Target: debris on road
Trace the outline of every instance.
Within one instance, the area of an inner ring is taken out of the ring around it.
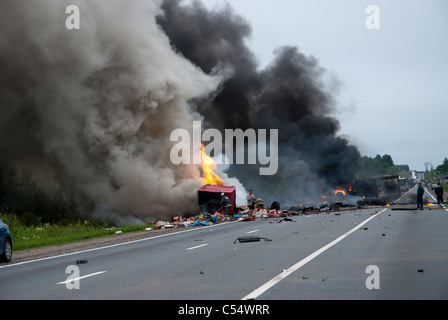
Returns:
[[[283,217],[274,221],[270,221],[270,223],[276,222],[274,223],[290,222],[297,222],[295,221],[290,218],[286,217]]]
[[[254,221],[258,219],[267,219],[274,218],[276,223],[296,222],[289,217],[296,216],[322,214],[329,214],[334,213],[335,216],[343,216],[344,212],[368,208],[372,209],[387,206],[391,207],[391,210],[412,210],[416,208],[396,208],[396,202],[393,207],[389,204],[392,199],[389,194],[385,199],[382,195],[372,194],[369,198],[369,194],[363,195],[363,192],[352,186],[341,186],[329,194],[320,196],[316,201],[299,202],[292,206],[286,207],[281,207],[279,201],[273,201],[270,207],[265,206],[264,200],[260,198],[256,198],[253,206],[244,205],[236,207],[236,188],[222,185],[212,185],[208,184],[198,189],[198,196],[199,214],[184,217],[178,216],[174,216],[171,221],[153,221],[154,225],[150,228],[145,229],[146,231],[175,228],[209,226],[223,222],[233,221],[246,222]],[[230,200],[232,205],[231,213],[226,213],[220,204],[221,194],[225,194]],[[376,182],[386,179],[393,179],[390,177],[383,177]],[[377,214],[378,210],[372,213],[372,215]],[[365,230],[369,230],[366,228],[359,228]]]
[[[241,236],[243,237],[238,237],[234,242],[235,244],[238,240],[239,243],[250,242],[258,242],[262,240],[260,239],[265,239],[265,241],[271,241],[273,240],[268,238],[256,236]]]

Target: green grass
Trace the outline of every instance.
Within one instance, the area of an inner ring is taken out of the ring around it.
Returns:
[[[141,231],[148,227],[154,226],[148,224],[136,226],[125,226],[115,229],[107,229],[99,224],[88,221],[77,222],[66,225],[44,224],[37,226],[27,226],[23,224],[17,216],[10,214],[1,214],[2,221],[8,225],[13,236],[13,241],[14,251],[17,251],[53,245],[60,245],[84,240],[112,235],[118,230],[122,231],[123,233]]]

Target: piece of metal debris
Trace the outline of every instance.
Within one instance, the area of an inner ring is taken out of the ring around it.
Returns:
[[[248,242],[259,242],[261,239],[265,239],[265,241],[271,241],[273,240],[264,237],[254,236],[241,236],[243,237],[238,237],[234,242],[235,244],[238,240],[239,243]]]
[[[270,223],[277,222],[275,223],[288,222],[296,222],[290,218],[285,217],[281,217],[283,218],[278,219],[275,221],[270,221]]]

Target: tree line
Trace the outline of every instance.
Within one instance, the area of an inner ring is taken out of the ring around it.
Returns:
[[[409,174],[410,167],[406,164],[402,165],[395,165],[391,156],[387,154],[381,155],[378,154],[374,157],[362,156],[360,160],[360,170],[358,174],[359,178],[364,179],[377,175],[397,175],[407,177]]]
[[[80,220],[80,206],[73,196],[65,194],[62,190],[52,191],[48,191],[38,186],[31,180],[31,176],[25,173],[19,174],[17,168],[11,167],[0,171],[0,213],[16,215],[23,224],[28,225],[39,225],[44,223],[57,224],[68,224],[72,222],[76,222]]]

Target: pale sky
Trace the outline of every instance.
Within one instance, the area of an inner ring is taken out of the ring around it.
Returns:
[[[424,170],[424,162],[431,162],[435,169],[448,154],[448,1],[442,0],[274,0],[201,0],[208,8],[221,7],[228,2],[236,13],[244,17],[252,27],[252,36],[247,42],[263,67],[272,61],[274,50],[280,46],[289,45],[297,46],[303,54],[315,56],[330,77],[335,76],[341,83],[338,99],[338,112],[336,116],[341,122],[341,135],[347,135],[352,143],[358,147],[362,155],[390,154],[396,164],[409,164],[411,169]],[[365,25],[367,17],[366,8],[370,5],[377,5],[380,15],[380,30],[368,30]]]

